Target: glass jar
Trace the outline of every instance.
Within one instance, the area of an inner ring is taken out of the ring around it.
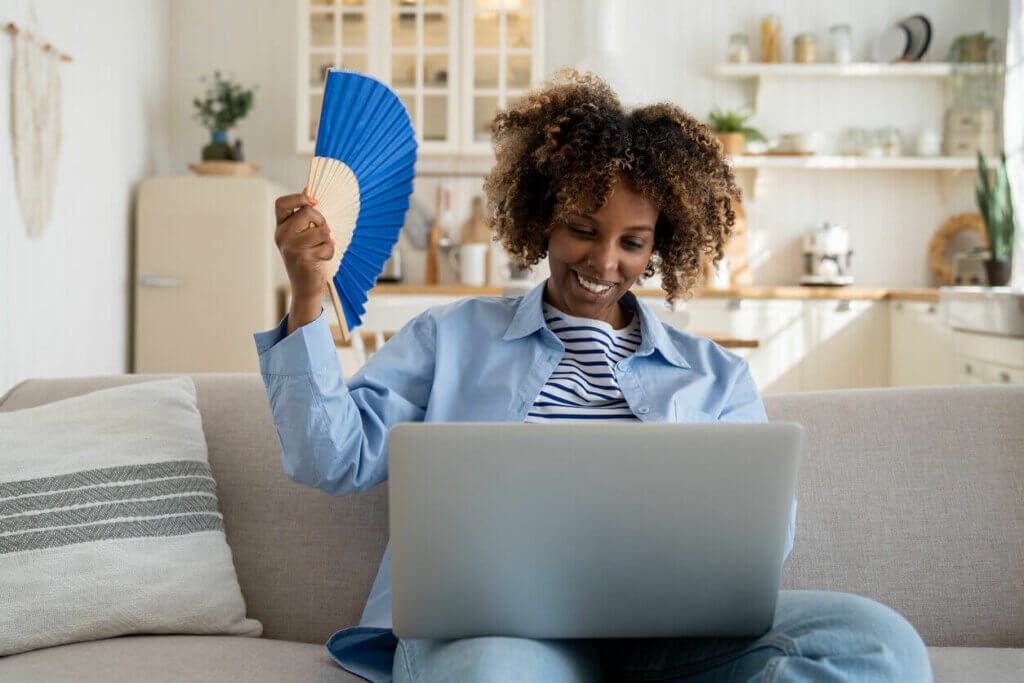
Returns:
[[[794,63],[799,63],[808,64],[816,62],[817,54],[817,41],[815,35],[810,33],[801,33],[794,38],[793,51],[793,59]]]
[[[746,34],[738,33],[730,35],[728,45],[728,61],[731,63],[747,63],[750,61],[749,42]]]
[[[891,126],[887,126],[876,130],[877,138],[881,148],[881,155],[887,157],[898,157],[902,155],[902,136],[897,128]]]
[[[781,27],[780,17],[776,14],[766,14],[761,21],[761,61],[765,63],[777,63],[781,61],[781,45],[780,41]]]
[[[852,62],[852,44],[851,27],[847,24],[841,24],[830,27],[830,31],[832,44],[832,62],[839,64],[848,64]]]

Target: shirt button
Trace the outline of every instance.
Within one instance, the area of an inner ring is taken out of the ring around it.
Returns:
[[[646,414],[649,412],[649,408],[646,406],[642,406],[638,407],[637,412],[640,414]]]
[[[624,361],[620,361],[616,366],[618,370],[622,372],[627,373],[629,372],[629,368],[625,363]]]

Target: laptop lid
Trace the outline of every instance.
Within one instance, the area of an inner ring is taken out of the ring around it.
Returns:
[[[389,430],[389,497],[393,632],[403,638],[460,638],[487,635],[544,638],[750,636],[763,634],[772,626],[803,432],[797,423],[567,423],[530,424],[498,423],[400,423]]]

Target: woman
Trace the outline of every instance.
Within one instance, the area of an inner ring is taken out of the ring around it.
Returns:
[[[741,195],[726,160],[708,128],[674,106],[661,103],[626,112],[603,80],[568,70],[496,116],[492,126],[497,163],[485,183],[490,220],[498,238],[521,268],[547,258],[551,277],[522,297],[473,297],[430,309],[410,321],[347,382],[342,377],[320,296],[325,277],[318,267],[334,253],[328,225],[302,193],[278,199],[276,239],[292,283],[292,309],[276,329],[254,335],[286,471],[293,480],[337,495],[366,490],[387,478],[386,441],[388,427],[400,421],[538,421],[603,419],[690,422],[766,422],[766,414],[746,361],[710,341],[663,325],[629,289],[639,279],[659,271],[668,301],[691,294],[705,257],[718,261],[735,219],[730,198]],[[773,628],[762,637],[546,640],[490,637],[445,641],[397,639],[391,631],[389,544],[358,626],[337,631],[327,643],[328,651],[346,669],[372,681],[531,681],[664,680],[929,681],[931,673],[925,647],[913,626],[890,608],[858,595],[817,591],[780,591]],[[797,500],[793,501],[784,561],[793,544]]]

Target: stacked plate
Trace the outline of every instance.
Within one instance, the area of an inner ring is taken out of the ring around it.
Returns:
[[[879,36],[872,46],[872,56],[875,62],[886,63],[901,61],[920,61],[928,51],[932,37],[932,29],[930,21],[923,14],[915,14],[893,25]]]

